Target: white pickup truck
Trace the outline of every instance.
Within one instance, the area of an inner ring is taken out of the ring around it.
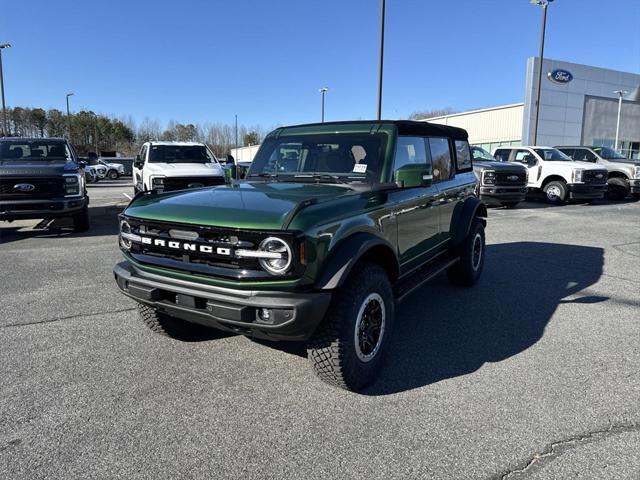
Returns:
[[[210,150],[205,144],[194,142],[180,142],[152,141],[143,144],[133,166],[133,185],[136,192],[152,190],[161,191],[167,191],[221,185],[225,183],[225,177],[223,168]]]
[[[530,192],[541,191],[550,203],[561,204],[570,199],[585,200],[594,200],[603,198],[607,190],[607,169],[587,162],[575,161],[555,148],[539,146],[518,146],[516,147],[499,147],[494,150],[493,155],[499,161],[515,162],[525,165],[528,170],[528,182],[527,187]]]

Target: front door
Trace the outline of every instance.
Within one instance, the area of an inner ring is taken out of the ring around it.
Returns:
[[[389,199],[393,206],[393,213],[397,219],[398,252],[400,261],[401,269],[403,273],[409,270],[425,261],[438,243],[439,225],[438,209],[441,202],[441,197],[436,186],[399,189],[391,193]],[[431,161],[425,139],[421,137],[408,137],[400,136],[397,141],[394,171],[406,164],[425,164],[427,170],[431,172]]]
[[[524,165],[528,170],[528,187],[535,187],[540,175],[540,170],[538,167],[538,161],[530,161],[533,160],[537,160],[532,152],[526,149],[516,149],[513,154],[511,161]]]

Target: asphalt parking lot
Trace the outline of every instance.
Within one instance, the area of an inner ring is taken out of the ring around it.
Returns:
[[[123,184],[89,187],[93,203],[91,232],[75,235],[62,224],[45,229],[33,228],[38,221],[0,225],[1,292],[0,335],[1,388],[0,393],[0,478],[176,478],[482,478],[640,478],[640,201],[554,207],[530,201],[513,210],[491,209],[487,234],[487,259],[482,281],[471,290],[452,288],[442,275],[419,290],[398,308],[391,353],[378,381],[361,395],[330,388],[316,379],[308,367],[302,345],[262,343],[238,336],[215,333],[193,342],[181,342],[154,335],[137,320],[133,302],[118,292],[110,269],[121,259],[116,243],[118,195],[132,190]]]

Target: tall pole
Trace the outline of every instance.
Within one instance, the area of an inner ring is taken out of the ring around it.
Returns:
[[[321,123],[324,123],[325,119],[325,94],[328,90],[327,86],[322,88],[318,90],[321,94]]]
[[[3,136],[9,136],[7,120],[5,99],[4,86],[3,72],[2,63],[2,50],[6,48],[10,48],[11,46],[9,43],[0,45],[0,87],[2,103],[3,123]]]
[[[238,131],[237,114],[235,114],[235,141],[236,157],[238,154]],[[239,178],[239,173],[238,162],[239,161],[235,160],[235,176],[237,181]]]
[[[623,96],[627,94],[629,92],[621,90],[616,90],[618,91],[612,92],[619,95],[618,107],[617,116],[616,130],[615,139],[615,150],[618,150],[619,138],[619,132],[621,115],[621,111]]]
[[[71,144],[71,119],[70,115],[69,98],[71,96],[75,94],[73,93],[70,93],[66,94],[66,105],[67,113],[68,133],[68,139]]]
[[[385,0],[381,0],[380,33],[379,61],[378,89],[377,115],[377,119],[381,121],[382,111],[382,94],[383,72],[384,46],[385,20]]]
[[[542,21],[538,67],[537,87],[534,118],[533,145],[537,145],[538,122],[540,103],[542,72],[542,67],[544,55],[545,32],[546,28],[547,9],[551,0],[534,0],[532,3],[542,6],[543,10]]]

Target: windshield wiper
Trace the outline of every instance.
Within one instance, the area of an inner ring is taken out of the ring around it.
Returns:
[[[274,173],[262,172],[258,173],[254,173],[247,176],[247,178],[255,177],[266,178],[278,178],[278,174]]]
[[[337,183],[348,183],[342,178],[336,175],[326,174],[312,173],[310,174],[300,174],[294,175],[294,179],[300,179],[323,180],[329,180],[334,181]]]

